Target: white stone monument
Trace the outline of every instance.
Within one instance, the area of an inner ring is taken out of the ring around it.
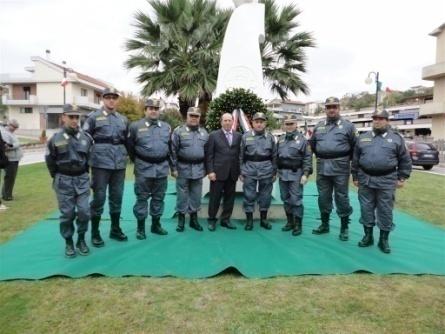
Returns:
[[[260,49],[260,43],[264,42],[265,30],[264,22],[265,18],[265,9],[264,4],[260,4],[255,1],[250,1],[234,0],[236,8],[232,14],[225,33],[221,54],[215,97],[219,96],[229,89],[234,88],[240,88],[249,89],[261,98],[265,98],[265,93],[262,70],[262,63]]]
[[[262,69],[262,60],[260,50],[260,43],[263,43],[265,38],[265,27],[264,23],[265,15],[265,9],[264,4],[260,4],[254,0],[234,0],[236,8],[232,14],[227,28],[225,34],[221,54],[215,97],[219,96],[229,89],[236,88],[243,88],[251,91],[261,98],[265,100],[265,92]],[[269,218],[280,218],[283,216],[281,205],[276,206],[271,206],[269,213]],[[232,216],[232,218],[243,219],[245,216],[240,202],[236,202]],[[200,218],[207,218],[208,206],[208,197],[203,201],[201,210],[199,214]],[[210,182],[206,176],[203,181],[203,196],[207,196],[210,188]],[[238,180],[236,188],[238,194],[242,194],[242,183]],[[258,218],[258,209],[253,217]]]

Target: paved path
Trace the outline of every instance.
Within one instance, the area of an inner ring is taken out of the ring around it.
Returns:
[[[21,161],[20,160],[20,165],[27,165],[35,163],[44,162],[45,150],[44,148],[36,148],[38,149],[34,149],[24,150],[24,155]]]

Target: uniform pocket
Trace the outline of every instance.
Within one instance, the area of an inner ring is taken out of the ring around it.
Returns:
[[[73,195],[74,193],[72,181],[72,178],[68,176],[61,175],[59,174],[55,183],[55,187],[56,187],[58,193],[64,195]]]
[[[85,174],[79,177],[79,189],[80,193],[83,193],[89,191],[90,187],[91,187],[91,183],[90,179],[89,174]]]

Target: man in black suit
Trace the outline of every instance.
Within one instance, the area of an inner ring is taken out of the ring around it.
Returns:
[[[231,229],[237,229],[230,221],[234,205],[236,188],[236,182],[240,174],[239,165],[239,154],[241,138],[241,133],[232,130],[233,118],[231,114],[226,113],[221,116],[221,128],[210,133],[206,151],[206,155],[207,171],[210,182],[210,194],[208,214],[208,227],[210,231],[215,231],[216,227],[216,216],[220,207],[221,197],[223,197],[223,209],[220,218],[221,222],[221,226]]]

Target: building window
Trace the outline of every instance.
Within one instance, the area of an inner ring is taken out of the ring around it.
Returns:
[[[33,113],[33,108],[29,107],[22,107],[24,108],[20,108],[20,113],[30,114]]]
[[[24,97],[25,100],[28,100],[30,98],[31,92],[31,87],[25,86],[27,87],[23,87]]]
[[[96,93],[95,92],[94,99],[94,103],[99,104],[100,104],[100,94]]]
[[[81,96],[88,96],[88,92],[87,89],[81,88]]]

